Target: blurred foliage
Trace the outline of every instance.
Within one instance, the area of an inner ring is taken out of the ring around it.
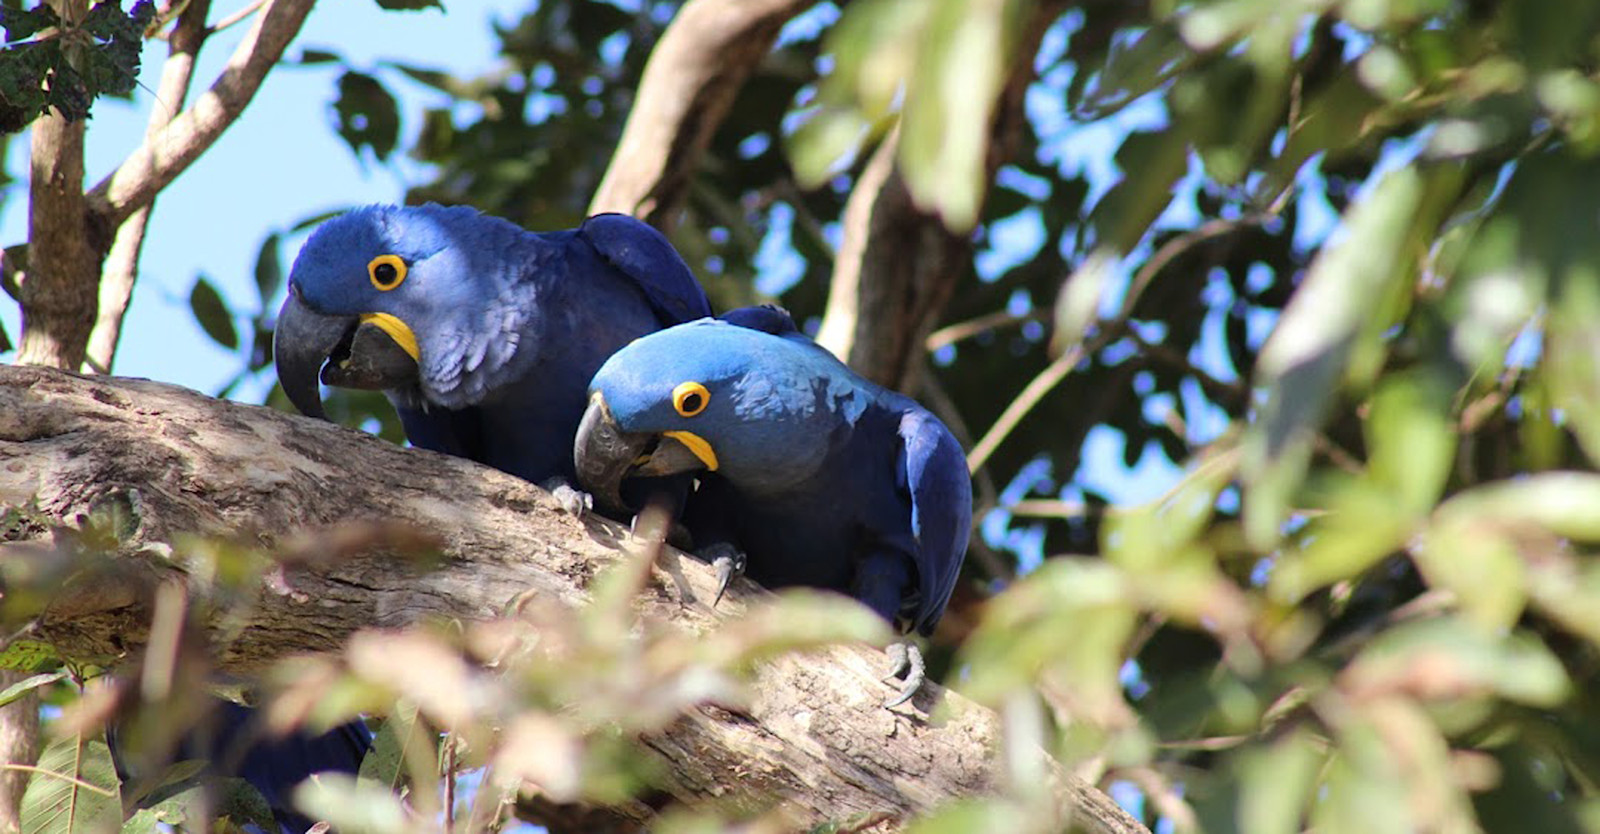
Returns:
[[[99,2],[90,7],[83,19],[64,24],[54,8],[42,0],[29,9],[14,1],[0,5],[0,28],[5,29],[5,43],[0,48],[0,133],[18,132],[37,116],[52,110],[73,121],[89,118],[92,101],[100,95],[127,96],[136,86],[145,27],[154,19],[155,5],[149,0],[136,0],[126,12],[119,2]]]
[[[979,507],[985,538],[1009,558],[1002,571],[975,566],[939,641],[956,652],[954,685],[1003,712],[1018,744],[1037,743],[1124,796],[1150,823],[1203,831],[1600,831],[1599,562],[1600,352],[1600,0],[1547,4],[1497,0],[1230,0],[1082,3],[1052,22],[1036,56],[1025,125],[992,183],[972,182],[970,138],[1001,57],[1034,6],[1023,2],[861,0],[842,11],[825,2],[790,24],[714,139],[673,238],[721,308],[775,295],[813,329],[824,303],[845,201],[870,147],[896,123],[907,133],[899,162],[920,201],[959,227],[972,220],[979,253],[929,343],[934,390],[974,440],[1057,361],[1072,366],[986,457],[982,474],[999,487]],[[332,105],[352,150],[380,161],[399,148],[437,172],[406,199],[470,203],[538,230],[574,226],[605,170],[647,58],[677,3],[544,0],[499,32],[504,65],[488,77],[460,79],[409,62],[348,70]],[[927,831],[1050,830],[1023,763],[1009,795],[922,821]],[[428,97],[421,124],[389,124],[394,88]],[[576,796],[614,796],[583,780],[587,740],[559,774]],[[355,423],[387,412],[339,394],[330,403]],[[562,718],[536,729],[569,740],[597,727]],[[435,635],[410,637],[445,655],[470,644]],[[960,602],[996,592],[980,611]]]

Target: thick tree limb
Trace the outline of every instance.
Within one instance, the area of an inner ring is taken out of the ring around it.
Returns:
[[[958,281],[972,270],[972,235],[947,229],[938,215],[917,208],[897,168],[898,128],[878,146],[854,185],[843,219],[843,238],[835,262],[828,302],[817,340],[862,375],[882,385],[914,394],[919,388],[926,340],[941,317]],[[1034,77],[1033,60],[1044,32],[1067,5],[1059,0],[1038,3],[1024,37],[1015,49],[1014,67],[996,105],[986,163],[986,183],[1012,153],[1013,137],[1024,127],[1023,96]]]
[[[771,49],[782,25],[816,0],[745,0],[736,4],[720,0],[690,0],[673,19],[646,64],[637,95],[612,161],[588,209],[591,214],[612,210],[633,215],[668,232],[675,224],[692,176],[704,151],[748,76]]]
[[[96,288],[106,235],[90,228],[82,191],[84,168],[84,122],[69,120],[54,112],[33,122],[31,147],[28,269],[20,285],[23,326],[19,349],[19,362],[75,369],[82,363],[89,332],[96,313]]]
[[[108,228],[115,228],[137,210],[149,204],[154,197],[218,139],[235,120],[252,99],[267,73],[276,65],[312,7],[314,0],[274,0],[258,17],[215,82],[195,103],[146,140],[112,173],[89,192],[90,209],[100,216]]]
[[[334,649],[345,635],[365,626],[404,626],[428,617],[489,618],[520,594],[581,606],[600,567],[619,558],[621,528],[608,522],[582,523],[560,512],[547,492],[468,461],[398,447],[354,431],[146,381],[77,376],[36,368],[0,369],[0,503],[29,502],[50,518],[68,521],[119,495],[134,521],[123,551],[130,576],[155,576],[178,569],[165,558],[188,532],[272,547],[296,529],[355,519],[405,519],[439,535],[446,558],[438,569],[418,575],[377,553],[292,568],[282,593],[268,593],[219,662],[236,669],[256,668],[289,651]],[[820,656],[783,658],[760,669],[748,715],[705,705],[645,741],[672,769],[668,791],[689,803],[746,791],[754,798],[781,798],[799,818],[813,823],[886,812],[898,818],[924,812],[950,799],[995,789],[999,776],[997,716],[936,686],[909,707],[890,712],[878,706],[892,689],[878,679],[881,655],[864,647],[840,647]],[[116,654],[141,641],[147,615],[132,582],[68,588],[42,617],[36,633],[78,657]],[[639,601],[641,615],[691,629],[710,629],[718,617],[707,605],[715,583],[708,567],[669,549]],[[1124,833],[1144,830],[1103,794],[1063,775],[1062,794],[1086,831]],[[736,592],[721,604],[737,614],[753,591]],[[925,710],[942,701],[949,717],[929,722]]]
[[[110,374],[120,338],[121,325],[137,278],[139,261],[148,221],[155,202],[153,194],[150,202],[132,213],[120,226],[101,272],[97,320],[89,338],[87,365],[99,372]],[[171,121],[188,96],[198,52],[211,31],[205,23],[211,6],[210,0],[188,0],[169,36],[169,57],[165,62],[146,130],[147,140],[161,132]]]

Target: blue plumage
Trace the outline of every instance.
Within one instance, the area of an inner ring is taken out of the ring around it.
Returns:
[[[700,488],[689,501],[684,518],[698,546],[728,542],[745,554],[748,576],[772,588],[806,584],[851,593],[889,620],[928,634],[944,611],[964,556],[971,523],[970,483],[960,445],[936,417],[911,399],[866,381],[771,312],[758,309],[728,315],[730,321],[696,321],[641,338],[610,358],[592,379],[590,407],[576,445],[580,482],[604,501],[617,502],[617,483],[633,475],[700,469]]]
[[[299,730],[280,738],[266,737],[255,710],[217,698],[208,717],[183,738],[171,760],[205,759],[214,765],[205,774],[209,777],[235,775],[246,780],[262,794],[272,812],[282,834],[303,834],[316,822],[293,808],[291,801],[292,790],[311,775],[332,772],[355,775],[372,744],[372,735],[362,722],[352,721],[319,735]],[[118,776],[126,785],[136,778],[127,762],[115,724],[107,728],[107,740]]]
[[[318,368],[328,383],[383,389],[397,409],[413,445],[471,458],[533,481],[572,477],[570,442],[583,411],[587,381],[607,356],[632,339],[665,326],[710,314],[709,303],[685,264],[658,231],[623,215],[599,215],[573,230],[535,234],[467,207],[371,206],[331,219],[310,237],[293,266],[276,349],[284,387],[303,412],[321,412],[314,385]],[[391,287],[374,265],[387,256],[397,257],[398,278]],[[415,356],[405,349],[408,335],[414,342]],[[378,370],[361,374],[365,361]]]

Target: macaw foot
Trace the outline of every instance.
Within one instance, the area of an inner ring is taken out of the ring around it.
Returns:
[[[709,562],[716,571],[718,581],[716,595],[713,602],[713,607],[719,603],[733,577],[743,575],[747,565],[747,556],[731,544],[724,542],[718,542],[703,548],[698,555]]]
[[[889,681],[904,676],[905,682],[896,696],[885,702],[885,708],[892,708],[900,705],[911,699],[920,689],[925,681],[926,672],[924,660],[918,646],[905,641],[892,644],[885,650],[890,662],[890,669],[882,680]]]
[[[541,485],[551,492],[559,507],[565,512],[581,521],[593,507],[593,498],[590,494],[577,489],[572,486],[564,479],[557,477],[548,480]]]

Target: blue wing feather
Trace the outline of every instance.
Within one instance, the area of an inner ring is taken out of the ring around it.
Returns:
[[[607,263],[633,280],[641,288],[663,326],[712,316],[708,300],[688,267],[664,236],[654,228],[630,216],[614,213],[594,215],[582,224],[578,232]]]
[[[912,529],[918,544],[919,603],[914,626],[921,634],[928,635],[942,614],[954,587],[969,539],[972,513],[971,485],[964,454],[958,442],[932,414],[919,408],[906,413],[900,423],[898,433],[902,442],[900,460],[912,505]]]

